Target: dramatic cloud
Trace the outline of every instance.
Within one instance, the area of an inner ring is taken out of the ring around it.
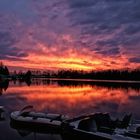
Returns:
[[[8,32],[0,32],[0,51],[1,49],[0,54],[1,52],[0,59],[1,59],[16,60],[14,61],[18,60],[22,60],[22,58],[27,56],[29,55],[18,48],[17,48],[13,45],[17,42],[16,41],[12,35]]]
[[[138,39],[140,35],[140,29],[139,31],[140,25],[140,8],[139,10],[140,3],[139,1],[131,0],[124,1],[120,0],[119,1],[115,0],[107,0],[109,1],[103,0],[97,1],[87,0],[89,1],[83,0],[69,0],[71,12],[68,16],[71,18],[72,24],[73,26],[80,27],[82,36],[83,35],[91,35],[91,37],[95,36],[97,41],[95,41],[97,46],[102,47],[100,46],[120,47],[118,46],[125,48],[127,44],[128,45],[131,45],[132,49],[133,48],[140,43],[139,39]],[[95,38],[90,38],[93,40]]]
[[[130,58],[129,61],[131,62],[140,63],[140,58],[134,57],[135,58]]]
[[[70,68],[87,70],[96,69],[109,69],[114,68],[118,69],[127,68],[136,68],[140,66],[140,38],[140,1],[136,0],[129,0],[125,1],[121,0],[59,0],[50,0],[52,1],[42,0],[39,1],[35,0],[0,0],[0,59],[5,61],[5,63],[11,66],[21,66],[20,61],[24,61],[24,67],[35,68],[51,69]]]

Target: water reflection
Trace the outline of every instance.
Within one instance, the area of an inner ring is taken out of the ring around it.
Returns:
[[[27,85],[28,86],[33,85],[37,86],[38,85],[54,85],[54,84],[59,86],[62,87],[66,86],[69,87],[80,87],[87,86],[91,86],[95,87],[94,86],[102,87],[106,88],[105,87],[109,89],[115,89],[119,88],[128,90],[126,89],[130,88],[136,90],[139,92],[140,88],[140,83],[138,82],[126,82],[118,81],[120,82],[116,81],[118,82],[112,81],[114,82],[110,81],[110,82],[94,80],[78,80],[66,79],[68,80],[60,79],[43,79],[39,78],[41,79],[24,80],[22,79],[9,81],[9,80],[0,81],[0,94],[1,96],[3,92],[6,91],[9,86],[9,82],[10,82],[10,86],[16,85],[17,86]]]
[[[55,80],[45,79],[31,79],[33,80],[28,82],[22,81],[4,81],[0,83],[0,106],[4,106],[6,110],[6,121],[3,121],[2,112],[0,112],[0,126],[1,134],[6,134],[4,135],[0,135],[0,140],[11,139],[21,139],[17,133],[17,131],[14,131],[10,126],[9,121],[9,115],[12,111],[21,109],[24,105],[33,105],[36,110],[39,111],[57,113],[68,115],[72,117],[83,114],[94,112],[108,112],[115,116],[120,117],[127,113],[131,112],[136,119],[140,118],[139,108],[140,96],[140,88],[139,83],[110,83],[94,81],[77,81],[67,80],[69,81],[53,79]],[[49,135],[38,134],[38,137],[44,139],[48,138],[48,140],[51,139],[61,140],[60,136],[53,137]],[[27,135],[27,139],[30,140],[34,138],[34,134],[32,133]],[[7,133],[10,135],[6,135]]]
[[[9,81],[7,80],[3,80],[5,81],[1,81],[0,84],[0,94],[1,96],[3,92],[6,91],[9,85]]]
[[[16,83],[12,81],[10,81],[9,88],[5,91],[4,95],[0,100],[9,110],[13,110],[21,108],[23,105],[28,104],[33,104],[37,111],[42,111],[67,114],[68,115],[72,116],[79,115],[85,113],[95,112],[99,111],[106,112],[110,112],[113,114],[120,114],[128,111],[129,112],[133,112],[137,118],[138,116],[139,118],[140,114],[138,112],[138,107],[140,99],[140,90],[138,84],[134,83],[130,85],[130,83],[126,84],[118,83],[111,84],[113,83],[108,83],[104,84],[103,82],[99,83],[100,82],[82,81],[72,81],[56,80],[42,79],[38,80],[33,78],[31,86],[27,86],[27,84],[20,81],[20,82]]]
[[[20,137],[25,137],[29,136],[33,134],[34,135],[34,139],[38,139],[35,137],[39,134],[49,135],[53,136],[57,135],[55,136],[60,136],[60,132],[54,131],[53,129],[49,130],[51,129],[42,128],[44,127],[39,128],[35,127],[29,127],[26,125],[22,125],[15,123],[11,121],[10,122],[10,127],[15,130],[17,131],[18,135],[22,136]]]

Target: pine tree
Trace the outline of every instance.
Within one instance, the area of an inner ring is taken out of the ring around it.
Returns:
[[[2,64],[4,63],[0,62],[0,74],[3,75],[9,75],[9,71],[7,67]]]

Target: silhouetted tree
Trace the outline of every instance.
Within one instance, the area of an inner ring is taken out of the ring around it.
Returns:
[[[0,64],[0,74],[3,75],[7,75],[8,76],[9,75],[9,71],[7,67],[3,65],[2,61]]]
[[[9,71],[7,67],[5,65],[5,75],[9,75]]]
[[[32,74],[30,70],[28,70],[25,74],[24,76],[27,78],[31,78]]]

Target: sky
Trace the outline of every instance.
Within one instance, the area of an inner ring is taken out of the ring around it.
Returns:
[[[121,69],[131,69],[140,68],[140,0],[0,0],[0,60],[11,69],[44,69],[51,70],[68,69],[83,70],[87,71],[92,70]]]

